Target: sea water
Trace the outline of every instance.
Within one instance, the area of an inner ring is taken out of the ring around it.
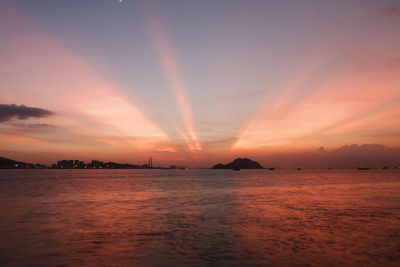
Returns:
[[[400,256],[400,170],[243,170],[239,171],[223,170],[0,170],[0,265],[11,266],[29,265],[48,266],[60,265],[179,266],[185,265],[196,266],[212,265],[216,266],[347,265],[371,265],[394,266],[399,264]]]

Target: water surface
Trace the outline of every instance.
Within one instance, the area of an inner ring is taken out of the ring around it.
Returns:
[[[368,171],[348,170],[244,170],[237,172],[226,170],[0,170],[0,265],[118,265],[122,266],[133,265],[147,266],[164,265],[226,265],[272,266],[291,265],[371,265],[396,266],[400,258],[400,170],[372,170]]]

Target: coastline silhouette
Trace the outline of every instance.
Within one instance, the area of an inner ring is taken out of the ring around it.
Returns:
[[[0,157],[0,169],[183,169],[184,167],[173,165],[169,167],[153,167],[153,158],[151,157],[148,158],[148,164],[132,164],[126,163],[106,162],[95,160],[86,163],[80,160],[60,160],[53,164],[49,166],[43,164],[33,163],[28,163],[14,160],[3,157]]]

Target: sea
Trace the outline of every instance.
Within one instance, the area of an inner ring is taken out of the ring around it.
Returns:
[[[400,170],[292,170],[286,169],[260,170],[67,170],[0,170],[0,266],[74,266],[78,265],[99,266],[400,266]]]

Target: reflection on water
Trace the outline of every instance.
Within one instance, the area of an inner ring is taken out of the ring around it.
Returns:
[[[254,170],[235,172],[227,170],[33,170],[0,170],[0,265],[75,265],[79,264],[124,265],[273,265],[395,265],[400,257],[400,170],[373,170],[366,172],[354,170],[306,170],[300,171],[278,170],[274,171]]]

